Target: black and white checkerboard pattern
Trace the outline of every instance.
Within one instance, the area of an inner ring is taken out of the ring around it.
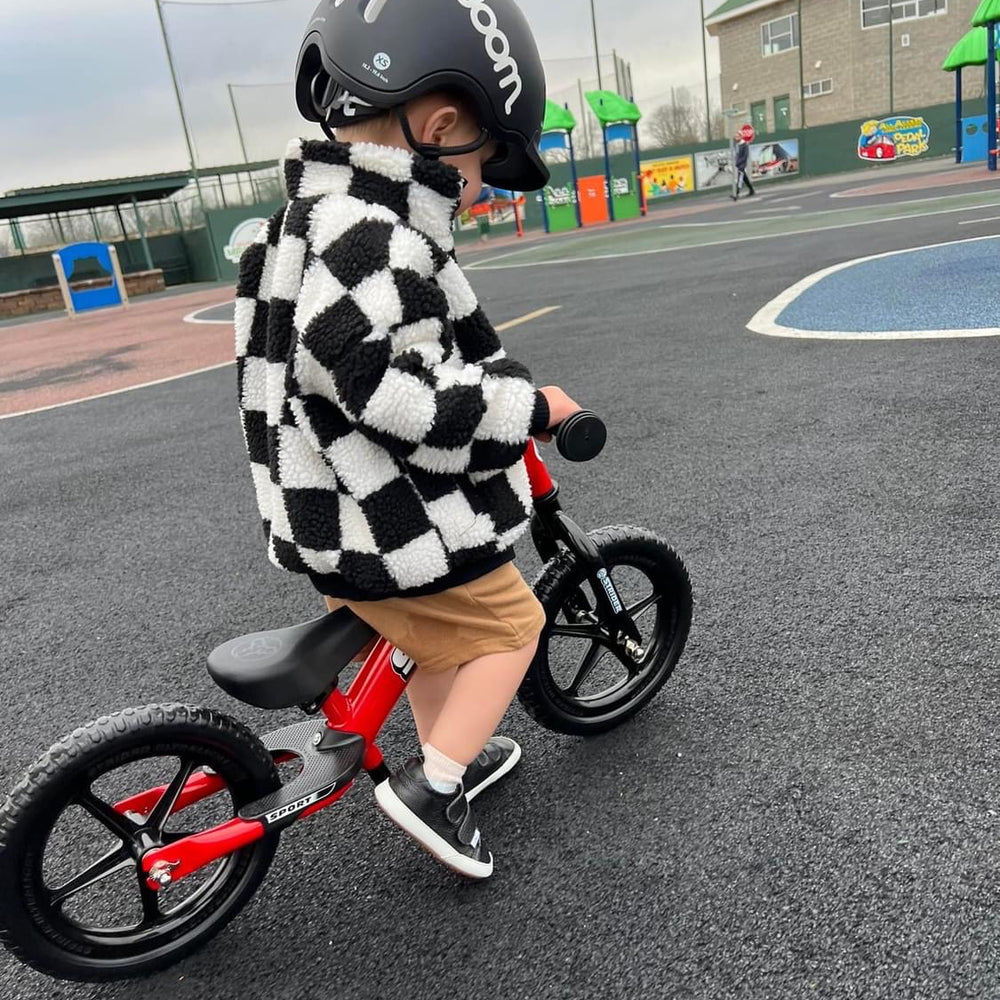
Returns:
[[[531,498],[522,455],[531,434],[546,427],[549,409],[523,366],[508,358],[454,257],[451,223],[462,189],[456,169],[391,147],[299,140],[290,145],[284,165],[289,201],[242,256],[236,307],[236,341],[242,421],[271,561],[283,568],[308,575],[329,596],[361,600],[435,591],[471,579],[509,559],[511,546],[527,527]]]

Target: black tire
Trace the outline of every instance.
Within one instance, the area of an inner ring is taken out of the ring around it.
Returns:
[[[652,585],[643,610],[637,615],[645,653],[636,664],[605,633],[602,638],[586,570],[568,551],[550,561],[533,587],[546,612],[546,625],[539,642],[538,650],[517,695],[522,705],[535,720],[552,731],[575,735],[594,735],[608,731],[635,715],[659,690],[672,673],[684,649],[690,625],[693,605],[689,576],[681,559],[665,541],[644,529],[621,526],[600,528],[588,534],[597,546],[627,609],[643,605],[628,593],[631,575],[643,577]],[[588,645],[587,652],[571,672],[574,677],[568,686],[562,682],[564,651],[556,649],[561,640]],[[585,694],[585,685],[597,675],[596,690]],[[588,655],[594,659],[589,672],[580,677]],[[603,678],[623,675],[602,689]],[[583,613],[584,621],[574,615]]]
[[[204,827],[196,820],[188,831],[167,830],[175,822],[191,823],[200,810],[217,810],[228,819],[240,808],[281,785],[270,753],[248,729],[227,716],[201,708],[179,705],[153,705],[106,716],[72,732],[39,758],[0,808],[0,941],[19,959],[51,977],[95,983],[149,973],[167,967],[200,947],[240,911],[264,878],[277,846],[278,836],[266,837],[192,875],[174,888],[156,894],[142,886],[135,854],[121,831],[121,814],[100,811],[110,803],[94,786],[104,789],[148,772],[167,777],[171,772],[163,761],[179,759],[173,767],[175,788],[182,788],[190,767],[211,769],[226,783],[226,789],[199,804],[172,812],[160,823],[145,828],[163,844]],[[66,840],[68,856],[97,855],[101,837],[110,844],[96,863],[110,869],[92,884],[85,877],[103,870],[87,865],[69,880],[46,885],[46,873],[63,867],[75,872],[81,862],[59,858],[56,843]],[[140,915],[140,922],[109,927],[117,906]],[[102,925],[91,925],[66,910],[82,907],[96,910]],[[152,815],[128,814],[126,831],[151,823]],[[66,890],[82,880],[85,888]]]

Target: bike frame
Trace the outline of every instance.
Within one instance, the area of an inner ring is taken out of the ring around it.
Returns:
[[[335,688],[320,705],[328,729],[363,736],[365,748],[362,767],[377,784],[390,774],[375,740],[405,690],[415,667],[409,659],[401,668],[391,643],[380,637],[346,692]],[[149,888],[158,891],[203,867],[263,838],[270,831],[262,820],[235,819],[144,853],[141,864]],[[543,558],[548,560],[558,551],[557,538],[595,566],[603,565],[588,537],[562,513],[557,500],[558,489],[539,454],[534,441],[530,442],[524,454],[535,508],[531,534]],[[212,772],[192,774],[179,793],[172,814],[225,789],[225,782]],[[164,784],[115,803],[113,807],[117,813],[149,814],[169,788]],[[353,779],[326,797],[297,811],[294,821],[309,817],[338,801],[353,785]],[[618,617],[609,600],[607,611],[612,619]],[[294,754],[276,758],[276,762],[294,759]],[[604,591],[595,586],[599,601]]]

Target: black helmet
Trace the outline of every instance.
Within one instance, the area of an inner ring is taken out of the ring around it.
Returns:
[[[498,155],[483,166],[483,182],[495,187],[528,191],[539,189],[549,181],[549,171],[540,157],[539,142],[545,103],[544,70],[528,22],[513,0],[322,0],[307,27],[296,69],[296,98],[299,111],[308,120],[321,123],[325,132],[402,105],[437,89],[458,89],[468,96],[477,108],[485,134],[478,144],[448,150],[415,143],[403,115],[401,121],[412,146],[423,155],[446,155],[481,147],[488,136],[501,144]]]

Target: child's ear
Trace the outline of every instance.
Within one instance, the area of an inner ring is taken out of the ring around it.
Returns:
[[[423,142],[443,146],[448,144],[447,140],[453,134],[459,120],[459,110],[453,106],[444,106],[436,110],[430,115],[425,124]]]

